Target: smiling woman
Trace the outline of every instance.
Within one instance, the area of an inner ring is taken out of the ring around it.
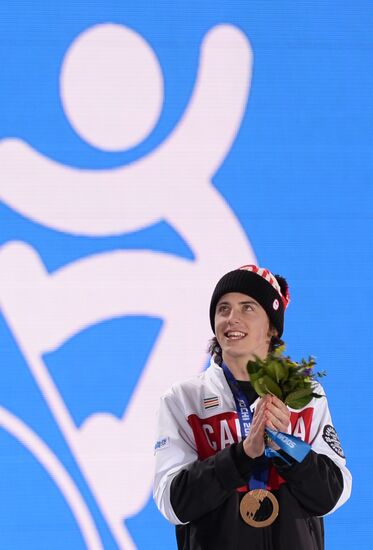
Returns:
[[[175,524],[179,550],[243,550],[249,547],[259,550],[324,550],[323,516],[338,508],[350,497],[351,479],[343,452],[337,452],[325,434],[334,431],[324,391],[319,387],[320,399],[313,398],[307,406],[295,411],[273,395],[258,396],[251,384],[247,368],[248,362],[256,357],[265,358],[282,335],[285,311],[290,301],[286,280],[262,268],[247,264],[224,275],[216,285],[210,302],[210,323],[215,336],[210,367],[206,371],[190,380],[173,386],[161,399],[158,440],[155,447],[156,465],[154,496],[158,508],[169,521]],[[286,451],[273,442],[287,442]]]
[[[222,351],[224,360],[237,380],[250,380],[246,367],[248,360],[253,359],[257,356],[264,359],[268,352],[272,336],[277,333],[276,329],[270,325],[269,319],[263,307],[255,300],[237,292],[231,292],[224,295],[217,305],[214,322],[216,337]]]

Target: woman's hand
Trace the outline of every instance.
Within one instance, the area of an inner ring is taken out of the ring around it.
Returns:
[[[267,427],[275,431],[287,432],[289,427],[290,419],[290,412],[285,404],[279,399],[275,395],[270,395],[268,400],[266,403],[266,416],[267,420],[266,427]]]
[[[270,396],[271,398],[268,403],[266,412],[267,420],[266,427],[267,427],[273,430],[287,433],[290,421],[290,412],[287,408],[285,404],[275,396]],[[268,446],[277,451],[281,448],[274,442],[268,437],[267,444]]]
[[[276,397],[272,395],[266,395],[261,399],[256,407],[249,433],[243,443],[244,451],[249,457],[254,458],[262,455],[264,451],[265,445],[264,439],[265,429],[267,427],[275,431],[287,432],[290,420],[290,412],[284,403]],[[270,442],[271,447],[278,450],[278,446]]]
[[[243,447],[246,454],[251,458],[255,458],[262,455],[265,447],[264,438],[264,431],[267,423],[266,408],[269,396],[266,396],[261,399],[255,409],[251,426],[248,434],[243,443]]]

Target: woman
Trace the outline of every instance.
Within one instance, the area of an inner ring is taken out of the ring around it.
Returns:
[[[330,416],[326,398],[320,385],[316,391],[324,395],[297,411],[290,409],[274,396],[268,395],[260,399],[251,385],[246,367],[248,361],[256,357],[265,358],[281,341],[285,310],[289,302],[288,286],[284,278],[272,275],[267,269],[249,265],[229,272],[220,279],[213,293],[210,308],[210,323],[215,336],[211,347],[212,357],[210,367],[198,376],[172,387],[161,399],[159,418],[159,437],[156,447],[156,469],[154,495],[157,506],[165,517],[176,526],[178,550],[321,550],[325,547],[322,516],[331,512],[348,500],[351,490],[351,476],[345,465],[345,458]],[[266,439],[265,428],[292,434],[311,444],[311,449],[299,463]],[[277,450],[277,456],[268,459],[268,446]]]

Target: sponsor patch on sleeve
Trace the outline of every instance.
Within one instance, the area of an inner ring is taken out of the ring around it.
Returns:
[[[155,445],[154,450],[155,453],[168,447],[170,443],[169,438],[170,437],[163,437],[157,441]]]
[[[341,446],[340,439],[339,441],[338,435],[335,429],[332,425],[325,425],[324,427],[323,434],[322,436],[324,440],[334,452],[342,458],[345,458],[345,455]]]

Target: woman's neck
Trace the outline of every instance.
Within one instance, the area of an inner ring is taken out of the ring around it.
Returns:
[[[249,381],[250,377],[247,370],[247,363],[249,360],[249,358],[241,357],[230,357],[232,356],[226,357],[223,353],[223,360],[233,375],[236,380],[245,381]]]

